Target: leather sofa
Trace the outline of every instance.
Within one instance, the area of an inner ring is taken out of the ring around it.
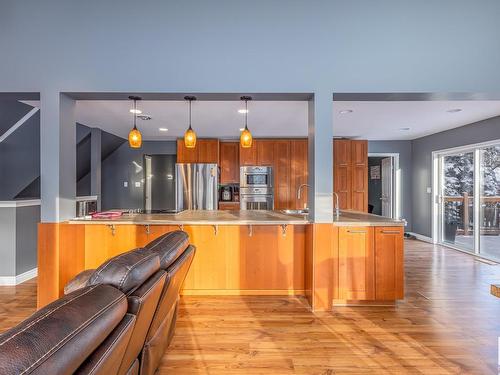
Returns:
[[[162,356],[174,335],[180,289],[195,255],[195,248],[189,244],[187,233],[180,231],[174,231],[160,237],[142,248],[127,252],[110,259],[95,270],[84,271],[69,282],[65,289],[65,296],[43,308],[17,326],[0,335],[0,374],[101,374],[110,375],[155,374]]]

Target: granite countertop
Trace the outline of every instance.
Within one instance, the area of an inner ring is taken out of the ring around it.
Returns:
[[[78,218],[70,220],[69,223],[74,224],[113,224],[166,225],[281,225],[285,224],[290,225],[302,225],[312,223],[307,216],[291,214],[286,214],[278,210],[272,211],[218,210],[219,211],[199,210],[188,210],[173,214],[155,214],[125,213],[120,218],[106,219]],[[405,221],[398,220],[365,213],[350,211],[342,211],[339,217],[334,216],[333,225],[340,226],[405,226]]]
[[[298,215],[289,215],[276,211],[268,211],[212,210],[187,210],[176,214],[155,214],[125,213],[121,217],[112,219],[99,219],[81,218],[70,220],[69,223],[76,224],[128,224],[173,225],[272,225],[293,224],[298,225],[309,224],[308,218]]]

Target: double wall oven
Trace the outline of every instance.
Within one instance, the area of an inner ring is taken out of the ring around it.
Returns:
[[[273,210],[274,206],[273,175],[272,167],[268,166],[242,166],[240,169],[240,210]]]

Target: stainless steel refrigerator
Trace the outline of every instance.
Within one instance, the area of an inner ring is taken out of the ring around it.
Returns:
[[[217,164],[193,163],[176,163],[176,210],[217,210],[218,206],[218,192],[217,188],[218,180],[218,171]]]

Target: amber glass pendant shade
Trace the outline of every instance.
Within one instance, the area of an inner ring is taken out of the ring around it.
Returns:
[[[129,132],[128,138],[129,146],[132,148],[140,148],[142,144],[142,135],[139,130],[135,127]]]
[[[251,97],[247,96],[242,96],[241,99],[245,101],[245,126],[243,131],[241,132],[240,137],[240,146],[243,148],[248,148],[252,147],[253,138],[251,133],[248,128],[247,122],[248,118],[248,101],[253,99]]]
[[[188,148],[195,148],[196,144],[197,137],[195,132],[190,126],[186,131],[184,135],[184,139],[185,147]]]
[[[250,148],[252,145],[253,138],[251,133],[246,126],[245,129],[241,132],[240,139],[240,144],[242,148]]]

